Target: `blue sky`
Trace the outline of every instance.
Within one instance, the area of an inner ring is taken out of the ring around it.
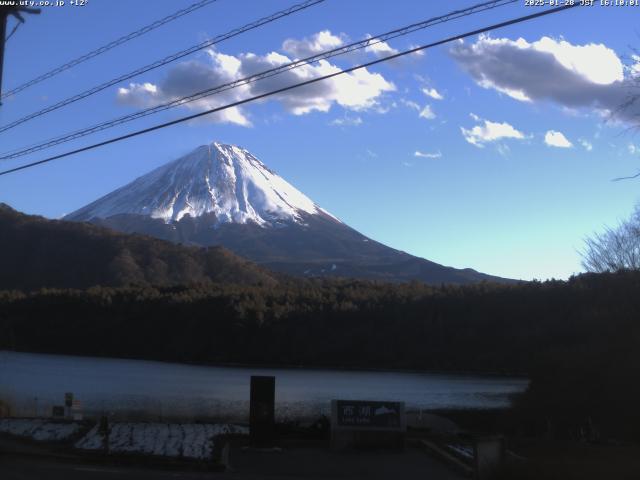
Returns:
[[[492,32],[489,36],[428,50],[424,55],[374,67],[360,75],[313,90],[254,105],[210,119],[184,124],[0,178],[0,200],[22,211],[58,218],[198,146],[215,140],[243,146],[320,205],[366,235],[394,247],[436,262],[514,278],[565,278],[581,270],[579,253],[585,236],[630,215],[637,198],[637,181],[611,182],[612,178],[635,173],[640,163],[640,140],[630,130],[633,111],[608,121],[607,114],[626,98],[628,81],[640,65],[629,46],[640,46],[637,23],[639,7],[593,7],[576,9]],[[0,150],[4,152],[130,112],[211,81],[217,81],[318,48],[357,40],[477,3],[472,1],[436,2],[414,1],[328,0],[322,4],[218,45],[216,49],[189,57],[0,134]],[[278,0],[221,0],[10,98],[0,108],[2,125],[123,73],[295,3]],[[45,8],[41,16],[31,16],[6,45],[4,86],[6,90],[193,2],[170,0],[89,0],[85,7]],[[537,10],[523,2],[441,25],[389,42],[388,49],[400,50]],[[8,167],[193,112],[199,105],[171,110],[70,144],[2,164]],[[385,53],[370,51],[309,69],[307,75],[373,58]],[[206,105],[239,98],[259,90],[233,92]]]

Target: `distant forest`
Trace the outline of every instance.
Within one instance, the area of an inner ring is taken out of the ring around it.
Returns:
[[[637,315],[640,310],[640,297],[632,293],[640,290],[640,274],[583,275],[566,282],[534,282],[512,286],[488,284],[432,287],[417,283],[396,285],[344,280],[306,280],[282,282],[276,287],[210,284],[186,287],[93,287],[86,290],[45,289],[29,294],[7,291],[0,292],[0,320],[4,331],[2,346],[14,349],[208,363],[241,363],[473,371],[529,374],[534,367],[533,361],[541,356],[602,344],[638,329]]]

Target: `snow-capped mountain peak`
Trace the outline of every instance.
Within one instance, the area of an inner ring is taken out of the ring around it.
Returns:
[[[246,149],[231,145],[216,142],[197,148],[187,155],[162,166],[67,216],[71,220],[89,220],[93,218],[107,218],[120,214],[135,214],[148,216],[167,222],[178,221],[187,215],[194,218],[211,213],[215,214],[217,225],[228,223],[253,223],[263,226],[270,226],[284,221],[303,222],[302,214],[325,215],[339,221],[266,166]]]

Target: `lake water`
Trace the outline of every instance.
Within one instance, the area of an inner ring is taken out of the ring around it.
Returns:
[[[330,399],[353,399],[405,401],[408,410],[444,408],[493,408],[509,406],[509,395],[523,391],[529,383],[525,379],[463,375],[362,371],[317,370],[272,368],[199,366],[148,361],[23,353],[0,351],[0,398],[8,400],[18,415],[49,414],[52,406],[63,404],[64,392],[73,392],[76,399],[80,400],[85,414],[111,413],[120,417],[177,418],[247,420],[250,375],[276,375],[276,414],[278,418],[313,418],[328,412]]]

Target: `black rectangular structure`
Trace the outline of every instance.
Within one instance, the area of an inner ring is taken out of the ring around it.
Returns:
[[[65,407],[63,406],[53,406],[52,409],[52,417],[57,418],[64,418],[65,414]]]
[[[250,387],[250,442],[253,447],[267,448],[275,446],[275,376],[252,376]]]

